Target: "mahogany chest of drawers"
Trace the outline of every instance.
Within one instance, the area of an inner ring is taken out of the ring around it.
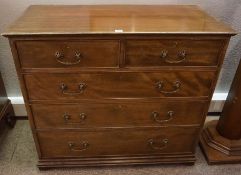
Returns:
[[[195,150],[219,73],[230,37],[235,34],[233,30],[204,13],[197,6],[31,6],[26,11],[3,35],[9,38],[12,51],[27,109],[30,123],[39,157],[38,168],[113,165],[150,164],[169,163],[183,163],[192,164],[195,160]]]

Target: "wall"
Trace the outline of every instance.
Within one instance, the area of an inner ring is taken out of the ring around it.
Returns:
[[[231,26],[238,31],[241,31],[241,0],[175,0],[67,0],[17,0],[13,1],[9,0],[1,0],[0,13],[0,34],[4,29],[4,28],[18,17],[29,5],[36,4],[194,4],[198,5],[203,9],[213,16]],[[0,36],[0,69],[3,75],[3,79],[5,83],[7,91],[9,97],[21,96],[21,92],[19,86],[13,61],[7,39]],[[241,53],[241,36],[237,34],[231,41],[230,46],[227,53],[224,64],[218,84],[215,92],[227,92],[237,67]]]

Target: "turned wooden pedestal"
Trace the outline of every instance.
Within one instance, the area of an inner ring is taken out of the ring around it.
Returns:
[[[238,68],[225,104],[219,121],[212,121],[207,124],[201,135],[200,143],[203,151],[206,157],[209,164],[235,163],[241,163],[241,63]]]

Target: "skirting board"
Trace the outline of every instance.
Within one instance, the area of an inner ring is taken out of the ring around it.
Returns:
[[[213,98],[212,96],[212,101],[209,108],[209,112],[214,113],[223,111],[222,110],[223,106],[228,94],[226,93],[214,93]],[[13,106],[16,117],[21,116],[27,116],[27,113],[25,108],[24,101],[22,97],[8,97],[11,101]]]

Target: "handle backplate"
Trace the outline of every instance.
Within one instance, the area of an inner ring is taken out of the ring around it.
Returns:
[[[63,117],[66,124],[83,124],[87,117],[88,116],[84,113],[80,113],[79,116],[79,122],[71,122],[71,115],[70,115],[66,113],[64,113]]]
[[[164,90],[164,86],[165,86],[163,81],[159,81],[156,83],[156,87],[158,90],[160,92],[164,94],[171,94],[175,93],[180,90],[181,84],[181,82],[177,80],[177,81],[174,82],[172,86],[173,86],[173,90],[169,91]]]
[[[150,139],[149,138],[148,143],[151,148],[151,149],[156,150],[162,150],[167,147],[169,140],[166,138],[165,138],[160,141],[155,141],[154,139]]]
[[[177,58],[173,59],[175,58],[168,58],[168,51],[164,50],[162,52],[161,50],[161,55],[160,57],[167,63],[175,64],[180,63],[185,61],[186,59],[187,54],[185,50],[179,51],[177,55]]]
[[[79,151],[77,152],[83,151],[89,148],[90,145],[89,144],[87,141],[81,141],[80,144],[77,144],[73,142],[69,142],[68,145],[69,149],[72,151]]]
[[[167,122],[173,119],[174,113],[173,111],[168,111],[167,113],[167,117],[164,119],[160,119],[160,115],[159,112],[155,111],[153,111],[151,115],[154,121],[159,122],[157,123],[162,123]]]
[[[60,87],[62,92],[62,94],[69,95],[75,95],[82,94],[85,89],[86,89],[87,85],[84,83],[79,83],[78,88],[78,90],[76,91],[70,91],[68,90],[68,86],[66,84],[62,83]]]
[[[64,65],[72,65],[79,64],[81,61],[82,56],[80,52],[76,51],[74,55],[75,61],[71,62],[70,61],[66,61],[64,60],[65,56],[63,52],[57,51],[56,50],[55,55],[57,62],[58,62]]]

